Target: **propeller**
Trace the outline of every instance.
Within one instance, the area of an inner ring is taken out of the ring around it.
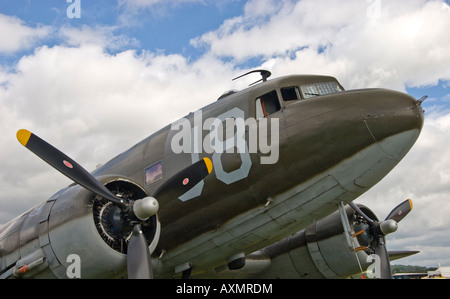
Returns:
[[[392,278],[389,256],[385,244],[385,236],[396,231],[398,227],[398,223],[412,210],[413,207],[411,199],[407,199],[392,210],[385,219],[384,221],[377,221],[372,219],[368,216],[355,204],[352,202],[348,204],[367,221],[370,228],[374,236],[374,239],[370,246],[380,258],[381,262],[381,269],[380,278],[384,279],[388,279]]]
[[[17,139],[21,144],[46,162],[51,166],[75,182],[92,192],[113,203],[123,210],[126,217],[133,229],[131,237],[129,241],[127,255],[127,269],[129,278],[153,278],[150,254],[147,241],[142,232],[141,223],[154,215],[158,212],[159,206],[158,200],[163,201],[172,198],[177,198],[189,190],[207,176],[212,170],[212,163],[210,159],[205,158],[187,167],[176,174],[161,185],[151,196],[133,201],[126,201],[117,197],[92,175],[75,161],[39,137],[25,129],[22,129],[17,132]]]

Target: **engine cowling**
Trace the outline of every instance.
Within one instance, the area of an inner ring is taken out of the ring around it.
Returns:
[[[374,239],[374,234],[366,220],[351,207],[347,206],[344,209],[348,219],[353,236],[354,247],[350,248],[345,235],[340,215],[338,211],[300,231],[296,234],[246,256],[241,262],[242,268],[231,270],[230,266],[215,273],[215,277],[228,278],[275,278],[290,279],[301,278],[305,279],[336,278],[345,278],[366,271],[368,268],[376,272],[376,258],[372,246]],[[373,212],[363,205],[358,205],[362,211],[372,219],[377,220]],[[375,272],[372,277],[376,277]]]
[[[70,271],[82,278],[100,278],[119,277],[126,274],[127,257],[126,257],[128,241],[132,233],[132,228],[119,213],[123,213],[120,208],[78,185],[71,185],[57,193],[44,203],[30,210],[7,224],[7,238],[12,240],[2,253],[0,273],[3,277],[43,278],[67,278]],[[137,183],[123,176],[106,176],[97,178],[102,183],[118,197],[128,200],[136,200],[149,196],[144,188]],[[141,224],[144,235],[152,252],[159,241],[160,225],[156,214]]]
[[[373,237],[366,220],[364,219],[351,208],[347,206],[345,210],[353,233],[357,234],[354,241],[356,251],[348,245],[339,213],[337,212],[297,233],[297,234],[266,248],[255,254],[256,255],[260,254],[268,256],[271,260],[271,267],[267,270],[265,276],[273,278],[344,278],[364,271],[374,262],[370,255],[373,253],[370,247]],[[376,216],[368,208],[360,206],[361,209],[372,218],[376,220]],[[288,271],[288,267],[292,270]]]

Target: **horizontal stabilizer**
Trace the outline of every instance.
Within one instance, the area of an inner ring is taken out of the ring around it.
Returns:
[[[396,260],[398,259],[405,258],[411,256],[420,252],[421,251],[388,251],[388,253],[390,261]]]

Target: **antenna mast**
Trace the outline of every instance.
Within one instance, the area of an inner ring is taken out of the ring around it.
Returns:
[[[266,82],[269,77],[271,76],[271,72],[266,70],[254,70],[239,76],[231,80],[233,81],[237,79],[241,78],[252,73],[260,73],[260,74],[262,77],[263,78],[249,85],[250,86],[251,86],[257,83],[263,81],[261,82]]]

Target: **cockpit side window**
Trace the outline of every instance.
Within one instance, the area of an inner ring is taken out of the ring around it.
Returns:
[[[278,96],[276,91],[274,90],[257,98],[256,101],[256,118],[258,119],[266,117],[280,110],[282,108],[281,107]]]
[[[301,98],[299,88],[296,86],[292,86],[294,87],[284,87],[280,89],[282,97],[284,101],[291,101],[300,100]]]
[[[145,175],[146,185],[147,185],[151,184],[163,178],[162,169],[162,162],[159,162],[145,169]]]
[[[309,84],[302,85],[300,86],[302,94],[305,99],[314,97],[319,96],[331,94],[339,92],[342,92],[343,90],[336,82],[330,81],[332,82],[324,82]]]

